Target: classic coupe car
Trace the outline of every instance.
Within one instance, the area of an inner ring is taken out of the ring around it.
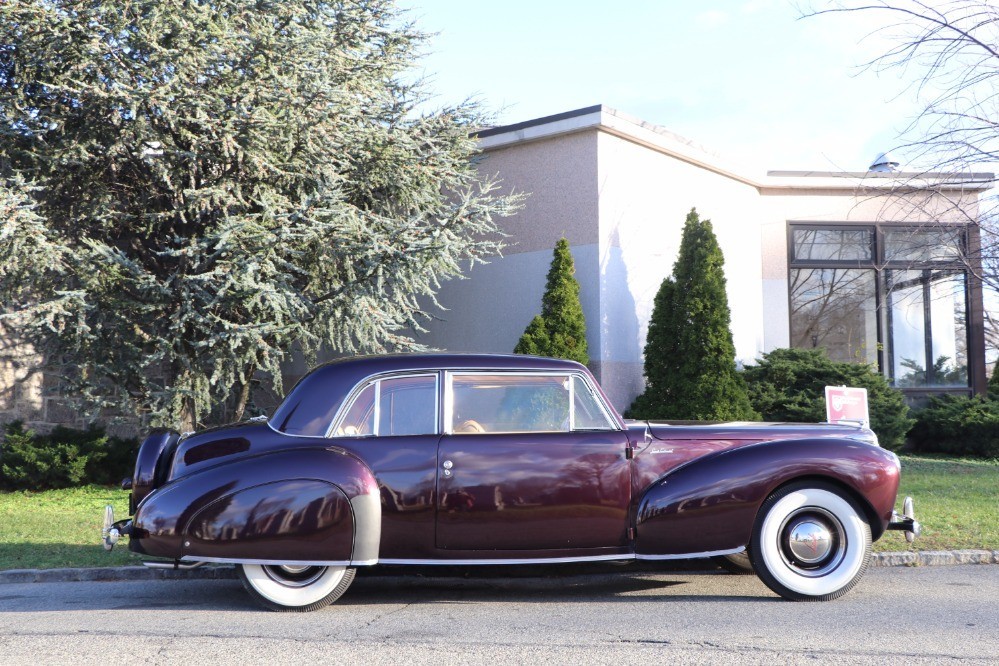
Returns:
[[[525,356],[436,354],[365,357],[331,362],[312,371],[295,386],[271,417],[187,435],[154,430],[141,445],[130,487],[130,519],[115,522],[110,507],[105,510],[104,545],[109,549],[125,534],[131,550],[158,559],[145,563],[154,567],[189,568],[208,562],[233,563],[250,596],[273,610],[314,610],[339,598],[352,582],[357,567],[379,564],[447,565],[559,563],[723,557],[752,568],[772,591],[791,600],[829,600],[850,591],[866,570],[872,542],[892,528],[918,533],[909,500],[902,517],[894,512],[900,469],[898,457],[879,447],[873,432],[858,425],[729,423],[693,425],[626,421],[613,409],[587,368],[575,362]]]

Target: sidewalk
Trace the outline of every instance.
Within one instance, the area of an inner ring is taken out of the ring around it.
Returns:
[[[676,560],[667,565],[663,561],[652,564],[641,563],[627,568],[593,567],[590,574],[580,574],[581,567],[517,567],[516,573],[511,573],[512,567],[391,567],[361,568],[366,576],[379,577],[417,576],[423,580],[438,578],[452,580],[484,577],[497,579],[529,576],[547,578],[560,577],[564,575],[595,575],[650,572],[657,573],[676,571],[710,573],[723,573],[706,560]],[[209,565],[188,570],[152,569],[142,566],[46,569],[21,569],[0,571],[0,584],[107,581],[135,581],[177,579],[193,580],[214,579],[236,579],[235,568],[229,565]],[[875,567],[926,566],[943,566],[967,564],[999,564],[999,550],[958,550],[952,551],[894,552],[872,553],[871,564]]]

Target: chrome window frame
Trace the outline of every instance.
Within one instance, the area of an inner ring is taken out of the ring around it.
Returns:
[[[441,435],[441,390],[441,384],[440,371],[430,370],[381,373],[369,376],[358,382],[350,392],[339,408],[326,431],[325,438],[330,439],[416,436],[425,435],[432,436]],[[434,377],[434,431],[415,435],[392,435],[379,433],[381,401],[381,382],[385,380],[411,378]],[[336,431],[360,394],[371,384],[375,384],[374,413],[374,420],[372,432],[368,434],[346,435],[336,436]]]

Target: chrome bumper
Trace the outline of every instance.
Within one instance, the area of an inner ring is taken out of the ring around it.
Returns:
[[[101,532],[103,546],[105,550],[111,551],[122,535],[131,535],[132,520],[128,519],[115,522],[113,510],[112,506],[107,505],[104,511],[103,526]]]
[[[907,543],[912,543],[921,533],[921,526],[919,522],[915,520],[913,499],[910,497],[906,497],[903,504],[903,514],[901,515],[894,511],[892,513],[892,517],[887,527],[888,530],[893,530],[904,531]]]

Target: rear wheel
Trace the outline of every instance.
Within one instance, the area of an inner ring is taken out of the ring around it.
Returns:
[[[823,601],[838,598],[854,587],[866,571],[869,561],[871,545],[871,531],[864,512],[850,496],[834,486],[819,482],[803,482],[789,485],[777,491],[766,500],[758,513],[750,546],[751,562],[761,580],[772,590],[784,598],[799,601]]]
[[[328,605],[342,596],[354,579],[355,569],[342,566],[274,565],[259,565],[243,564],[237,566],[238,575],[245,588],[256,601],[271,610],[301,612],[313,611]]]

